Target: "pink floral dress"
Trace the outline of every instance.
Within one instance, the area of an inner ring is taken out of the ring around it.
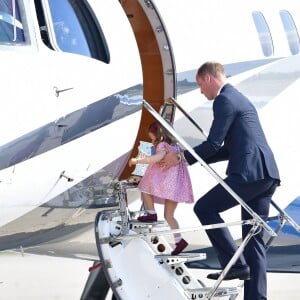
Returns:
[[[150,164],[146,170],[144,175],[140,181],[138,187],[140,190],[142,192],[150,194],[154,196],[154,202],[164,204],[165,199],[171,200],[177,202],[193,203],[194,201],[192,186],[186,163],[182,161],[178,164],[168,169],[164,169],[157,163]],[[157,145],[156,152],[165,151],[167,152],[172,151],[176,153],[180,153],[180,149],[178,145],[170,145],[166,142],[162,142]]]

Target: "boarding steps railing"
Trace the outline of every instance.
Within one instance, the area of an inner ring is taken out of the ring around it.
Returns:
[[[211,299],[211,297],[215,295],[221,283],[226,275],[243,251],[245,247],[253,235],[257,233],[257,230],[263,229],[271,236],[266,244],[266,248],[270,246],[272,242],[286,222],[290,223],[299,233],[300,231],[300,226],[283,210],[273,201],[271,203],[280,214],[276,217],[281,221],[275,231],[257,214],[234,192],[212,168],[202,160],[202,159],[194,150],[173,128],[162,116],[162,115],[155,111],[153,107],[144,99],[144,106],[153,116],[157,120],[173,135],[182,146],[190,152],[206,171],[216,179],[219,184],[223,186],[252,217],[253,226],[246,237],[244,239],[234,255],[220,275],[214,286],[209,290],[205,296],[205,299]],[[207,138],[205,131],[187,114],[174,98],[171,98],[166,101],[166,105],[171,104],[178,108],[191,123]]]
[[[275,220],[279,221],[278,225],[274,231],[277,234],[273,235],[270,235],[269,239],[268,239],[265,244],[267,250],[268,249],[277,235],[286,223],[289,223],[296,231],[300,232],[300,226],[282,209],[272,200],[271,205],[277,210],[278,214],[279,215],[268,217],[267,221]],[[175,99],[171,97],[166,101],[166,105],[173,105],[180,110],[180,111],[199,131],[203,136],[206,140],[208,135],[207,134],[200,126],[182,107]],[[149,107],[148,103],[145,104]]]

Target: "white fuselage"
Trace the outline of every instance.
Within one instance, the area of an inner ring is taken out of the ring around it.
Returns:
[[[0,45],[0,58],[2,70],[1,83],[1,112],[0,125],[3,130],[0,139],[1,162],[0,179],[0,227],[62,193],[118,159],[130,151],[134,143],[141,115],[140,111],[114,118],[114,107],[107,113],[111,114],[103,124],[96,124],[97,118],[84,134],[78,130],[66,140],[65,135],[81,122],[90,121],[89,107],[96,103],[100,106],[100,102],[106,98],[119,93],[142,82],[140,60],[133,34],[125,14],[117,1],[89,1],[92,8],[101,26],[107,45],[110,56],[109,63],[81,55],[49,49],[42,41],[34,1],[24,1],[23,12],[27,28],[26,33],[27,43],[20,45],[12,42]],[[69,182],[59,175],[63,172],[74,180]],[[65,90],[56,95],[56,90]],[[117,177],[121,171],[111,175]]]

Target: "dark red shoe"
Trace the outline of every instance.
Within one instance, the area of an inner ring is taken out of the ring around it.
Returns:
[[[137,220],[141,222],[157,222],[157,214],[145,214],[145,215],[138,217]]]
[[[176,246],[175,248],[171,253],[171,255],[176,255],[182,252],[188,245],[188,243],[182,238],[177,244],[176,242]]]

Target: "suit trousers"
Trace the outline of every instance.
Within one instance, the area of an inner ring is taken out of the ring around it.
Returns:
[[[237,267],[249,265],[250,269],[250,280],[245,281],[244,290],[244,300],[263,300],[267,299],[267,282],[266,273],[267,267],[265,245],[263,238],[263,228],[259,233],[253,236],[245,247],[243,254],[239,257],[234,266]],[[268,178],[252,182],[245,182],[240,177],[234,176],[229,176],[224,180],[238,196],[256,213],[264,220],[268,218],[270,204],[273,195],[278,185],[278,181],[272,178]],[[194,207],[194,211],[202,225],[223,223],[220,213],[233,207],[239,204],[233,197],[221,184],[218,184],[197,201]],[[224,227],[216,229],[208,230],[206,232],[217,254],[221,266],[223,270],[237,250],[237,246],[227,227]],[[253,218],[246,210],[242,208],[241,213],[242,221]],[[253,225],[243,225],[242,230],[242,235],[244,239]]]

